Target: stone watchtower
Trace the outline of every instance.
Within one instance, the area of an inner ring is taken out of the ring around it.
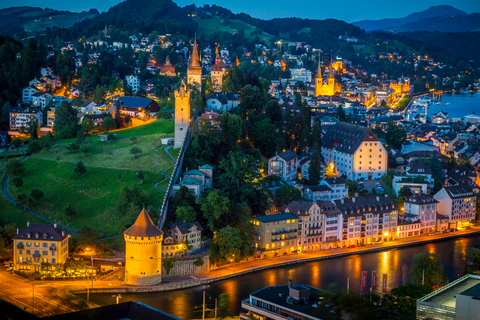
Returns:
[[[222,91],[222,87],[223,77],[225,75],[226,69],[225,63],[222,60],[219,55],[218,50],[218,46],[216,49],[216,55],[215,64],[212,68],[211,73],[212,91],[215,92],[220,92]]]
[[[125,283],[133,285],[154,285],[160,283],[162,279],[161,273],[162,269],[161,253],[163,237],[163,233],[152,221],[146,210],[143,209],[134,224],[124,232],[124,236],[126,244],[125,259]]]
[[[193,50],[191,55],[190,58],[189,64],[187,68],[187,83],[190,85],[196,86],[201,93],[201,86],[202,68],[200,62],[200,60],[197,45],[196,39],[195,37]]]
[[[191,113],[190,108],[190,93],[187,89],[183,81],[180,87],[175,93],[175,113],[174,118],[175,122],[174,141],[174,149],[181,148],[184,142],[190,122]]]

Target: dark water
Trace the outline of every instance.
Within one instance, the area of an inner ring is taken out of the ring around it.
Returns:
[[[480,94],[476,93],[472,94],[467,92],[456,92],[453,94],[449,93],[443,95],[441,99],[439,104],[433,104],[428,107],[427,115],[430,117],[434,114],[440,111],[448,112],[451,121],[453,117],[454,118],[463,118],[464,116],[472,114],[473,111],[475,114],[480,115]]]
[[[134,294],[122,294],[121,302],[130,301],[139,301],[169,313],[183,319],[201,319],[202,313],[201,307],[204,289],[207,293],[207,308],[214,308],[214,300],[209,298],[208,295],[214,298],[225,292],[229,294],[231,302],[231,313],[239,315],[241,300],[247,298],[249,294],[266,286],[287,284],[289,279],[292,279],[294,284],[302,283],[323,289],[336,288],[346,288],[348,278],[350,278],[350,291],[359,292],[360,286],[361,271],[368,271],[368,283],[370,283],[372,270],[377,272],[377,291],[381,290],[381,284],[382,274],[388,274],[388,290],[398,285],[403,284],[409,281],[409,268],[413,255],[426,249],[430,252],[440,254],[446,276],[452,281],[462,275],[463,267],[455,260],[455,253],[464,252],[471,246],[480,247],[480,237],[476,236],[462,239],[454,239],[446,241],[389,251],[359,255],[302,264],[294,266],[267,270],[199,287],[176,291],[156,293]],[[96,294],[91,297],[93,301],[101,305],[105,305],[115,303],[112,294]]]

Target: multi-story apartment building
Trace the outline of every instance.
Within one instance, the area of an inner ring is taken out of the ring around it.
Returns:
[[[27,127],[29,122],[32,120],[37,120],[38,125],[41,126],[43,125],[43,118],[41,110],[31,109],[27,109],[23,110],[19,109],[15,109],[10,112],[10,130],[14,131],[16,130],[20,130],[21,127]]]
[[[49,112],[48,110],[47,113],[47,126],[49,127],[53,127],[55,123],[55,108],[50,108]]]
[[[140,82],[139,78],[133,75],[128,75],[130,76],[126,76],[125,80],[126,78],[127,85],[131,87],[133,92],[137,92],[139,90],[140,86]]]
[[[391,240],[396,238],[398,215],[398,208],[394,200],[388,197],[356,197],[337,200],[332,200],[336,205],[342,214],[343,221],[342,230],[342,246],[356,245],[360,243],[366,244],[370,244],[375,242]]]
[[[310,70],[303,68],[292,68],[291,70],[290,68],[291,74],[291,81],[294,83],[301,81],[305,83],[310,83],[312,80],[312,74]]]
[[[42,224],[31,224],[27,223],[27,228],[20,230],[17,229],[17,234],[13,237],[14,253],[14,269],[18,271],[29,272],[39,272],[42,263],[48,263],[52,265],[65,263],[68,256],[68,239],[69,235],[65,232],[57,228],[56,224],[52,225]]]
[[[439,201],[436,200],[429,195],[420,193],[410,196],[404,203],[404,210],[405,214],[409,214],[418,217],[421,223],[420,228],[422,233],[427,233],[435,231],[436,227],[437,217],[437,205]]]
[[[406,172],[403,174],[398,174],[393,177],[392,185],[394,192],[398,195],[402,188],[409,187],[413,193],[422,193],[429,194],[431,189],[433,189],[434,185],[434,180],[433,175],[430,168],[420,159],[416,159],[409,162],[406,167]]]
[[[241,306],[242,310],[240,314],[240,320],[254,319],[285,320],[299,319],[306,320],[334,319],[334,316],[327,308],[317,307],[321,302],[318,293],[323,291],[322,290],[301,284],[293,285],[290,280],[288,285],[283,285],[266,287],[250,294],[249,297],[242,301]]]
[[[332,171],[341,175],[345,174],[349,180],[363,180],[378,179],[387,172],[388,155],[383,145],[376,135],[369,128],[357,125],[348,124],[343,122],[339,122],[329,128],[322,138],[322,151],[328,171]]]
[[[468,185],[463,185],[459,186],[455,186],[445,187],[435,194],[434,197],[439,203],[437,205],[438,213],[449,218],[449,228],[459,228],[467,226],[471,224],[471,221],[475,219],[476,205],[476,197],[472,187]]]
[[[279,214],[255,217],[251,220],[254,227],[253,237],[254,247],[259,250],[263,249],[268,250],[281,250],[285,252],[293,252],[296,248],[298,225],[298,220],[297,216],[289,213],[285,213]]]
[[[185,222],[179,223],[174,224],[171,228],[171,232],[172,236],[177,243],[184,242],[188,241],[189,245],[191,245],[193,250],[197,250],[201,248],[201,233],[203,230],[202,226],[196,221],[195,222],[189,223]]]
[[[297,154],[290,150],[287,150],[269,159],[268,170],[268,175],[274,175],[278,176],[283,180],[294,180],[297,176],[297,170],[299,163],[299,158]]]
[[[46,107],[52,100],[54,96],[52,94],[48,93],[39,92],[32,95],[31,100],[32,104],[36,107],[42,108],[42,109]]]
[[[36,88],[37,87],[32,86],[28,86],[22,89],[22,102],[24,103],[28,103],[32,102],[32,96],[37,93],[41,91]]]
[[[348,197],[348,187],[344,178],[327,178],[327,179],[321,180],[318,185],[312,186],[305,186],[303,189],[303,196],[305,200],[315,201],[316,200],[325,200],[329,201],[335,199],[339,199]]]

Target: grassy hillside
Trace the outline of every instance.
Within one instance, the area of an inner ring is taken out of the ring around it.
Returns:
[[[72,27],[75,23],[90,19],[96,16],[96,14],[86,13],[69,13],[65,14],[57,14],[49,16],[44,18],[40,21],[35,21],[35,19],[29,20],[20,25],[25,29],[26,32],[30,32],[35,33],[44,31],[47,28],[57,27],[60,28],[68,28]]]
[[[253,38],[258,35],[260,39],[269,40],[274,37],[264,32],[260,32],[257,28],[243,21],[235,19],[222,19],[218,17],[208,18],[210,19],[204,19],[197,17],[192,19],[198,23],[198,33],[203,33],[207,35],[211,35],[217,32],[227,32],[232,34],[237,32],[241,29],[244,29],[245,35],[249,38]]]
[[[145,125],[116,132],[117,140],[112,142],[100,142],[98,136],[92,136],[92,141],[87,144],[91,150],[85,155],[79,151],[71,152],[66,147],[75,140],[68,140],[62,141],[52,146],[50,150],[43,150],[25,162],[26,173],[23,178],[24,184],[18,191],[10,184],[9,191],[12,195],[22,193],[29,195],[33,189],[39,189],[44,193],[44,197],[32,209],[40,214],[75,230],[85,226],[92,227],[104,236],[108,236],[120,234],[133,222],[138,214],[137,209],[129,210],[124,213],[116,207],[125,200],[121,189],[136,187],[146,197],[145,207],[153,206],[156,210],[160,208],[165,193],[152,185],[166,177],[161,172],[174,164],[170,157],[165,154],[164,147],[160,142],[160,138],[173,136],[173,122],[169,120],[158,120]],[[80,159],[86,167],[86,173],[81,177],[76,176],[73,170]],[[129,153],[130,147],[140,147],[144,152],[136,159]],[[66,216],[65,211],[65,205],[71,205],[76,212],[74,216]],[[144,175],[143,184],[139,184],[140,180],[136,175],[140,169]],[[160,185],[165,186],[168,181]],[[175,155],[179,154],[176,149]],[[136,140],[132,141],[133,136]]]

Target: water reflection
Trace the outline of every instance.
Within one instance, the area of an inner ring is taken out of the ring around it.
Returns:
[[[224,292],[229,294],[231,302],[231,308],[230,313],[238,315],[240,310],[241,300],[247,298],[249,294],[266,286],[287,284],[290,278],[295,283],[302,283],[325,289],[345,289],[347,285],[347,279],[350,278],[350,291],[356,293],[360,291],[361,271],[368,271],[367,282],[370,287],[372,271],[377,271],[377,293],[381,292],[383,274],[388,274],[388,291],[394,287],[409,281],[409,269],[413,255],[426,250],[433,253],[439,253],[447,277],[452,281],[463,273],[463,267],[455,258],[455,254],[465,252],[469,246],[480,247],[480,237],[472,237],[463,239],[440,242],[413,247],[361,255],[355,255],[336,259],[332,259],[291,266],[285,268],[271,269],[216,283],[206,286],[176,291],[145,294],[122,294],[121,302],[130,301],[140,301],[183,319],[200,319],[203,294],[204,289],[206,293],[207,308],[214,309],[214,299]],[[97,294],[92,296],[92,300],[100,305],[113,304],[111,294]]]

